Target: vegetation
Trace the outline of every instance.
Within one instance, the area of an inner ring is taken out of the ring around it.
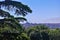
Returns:
[[[20,2],[17,2],[17,1],[12,1],[12,0],[5,0],[5,1],[0,1],[0,17],[2,18],[0,19],[0,40],[60,40],[60,29],[59,28],[56,28],[56,29],[50,29],[49,27],[46,26],[46,25],[38,25],[38,26],[30,27],[26,29],[24,27],[22,27],[22,25],[20,24],[21,21],[28,21],[23,17],[26,16],[28,13],[31,13],[33,11],[27,5],[25,5]],[[13,15],[11,15],[12,13]],[[14,16],[14,15],[16,15]],[[21,16],[23,16],[21,17]],[[3,8],[3,9],[2,9]],[[13,13],[12,12],[13,12]],[[15,17],[16,16],[16,17]]]
[[[27,5],[22,4],[21,2],[13,1],[11,0],[0,1],[0,16],[2,19],[0,19],[0,40],[27,40],[27,36],[26,33],[23,32],[23,28],[20,23],[21,21],[28,21],[23,17],[26,16],[28,13],[31,13],[32,11]],[[21,17],[21,16],[23,16]],[[12,13],[13,12],[13,13]],[[13,14],[13,15],[12,14]],[[15,17],[16,16],[16,17]],[[20,35],[20,36],[19,36]],[[26,36],[25,35],[26,35]]]

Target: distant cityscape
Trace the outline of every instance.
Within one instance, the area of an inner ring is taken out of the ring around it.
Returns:
[[[60,23],[38,23],[40,24],[35,23],[31,23],[27,22],[28,23],[24,23],[23,26],[24,27],[26,28],[29,27],[37,26],[42,24],[47,26],[48,27],[53,29],[54,28],[60,28]]]

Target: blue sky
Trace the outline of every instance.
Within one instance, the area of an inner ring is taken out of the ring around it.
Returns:
[[[15,1],[19,1],[26,5],[28,5],[32,10],[33,11],[32,14],[28,14],[26,17],[28,21],[28,22],[33,23],[39,23],[50,22],[54,23],[55,22],[60,22],[59,19],[60,21],[59,17],[60,19],[60,0],[17,0]],[[54,22],[54,20],[55,20],[55,21]]]
[[[25,17],[27,18],[29,22],[35,23],[39,23],[50,22],[55,23],[56,22],[60,22],[59,19],[60,21],[59,17],[60,19],[60,0],[20,0],[20,2],[21,2],[28,5],[32,10],[33,11],[32,14],[29,14]]]

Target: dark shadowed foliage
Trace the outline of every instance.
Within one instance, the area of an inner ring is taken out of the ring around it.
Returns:
[[[23,28],[19,22],[23,21],[27,21],[23,16],[26,16],[27,14],[32,12],[32,11],[28,6],[23,4],[20,2],[10,0],[6,0],[4,1],[0,1],[0,16],[2,19],[0,19],[0,40],[28,40],[29,39],[25,33],[23,32]],[[10,10],[12,13],[12,9],[14,11],[14,15],[11,15]],[[17,17],[14,17],[15,13],[16,15],[20,15],[23,17],[18,16],[20,17],[15,16]],[[5,10],[2,10],[2,7],[6,7],[4,8]],[[22,34],[22,33],[24,33],[23,37]],[[6,9],[8,11],[5,11]],[[3,17],[4,18],[2,18],[2,17]],[[24,35],[25,35],[25,36],[24,37]]]

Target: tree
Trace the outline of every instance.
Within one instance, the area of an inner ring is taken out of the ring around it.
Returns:
[[[47,32],[43,31],[41,32],[42,38],[42,40],[49,40],[49,36]]]
[[[27,20],[23,17],[25,16],[29,13],[33,12],[32,11],[28,6],[23,4],[20,2],[10,0],[6,0],[4,1],[0,1],[0,16],[4,18],[2,19],[0,19],[0,29],[1,27],[0,33],[0,35],[1,33],[0,38],[2,34],[4,36],[2,38],[6,38],[3,40],[8,40],[6,39],[11,40],[13,40],[15,38],[16,40],[16,38],[19,39],[18,34],[19,36],[23,31],[23,29],[19,22],[23,20]],[[16,14],[16,18],[14,15],[11,15],[10,11],[14,11],[15,12],[12,14]],[[2,8],[2,7],[5,9],[4,11]],[[18,14],[19,17],[17,17]],[[13,35],[13,39],[12,37]],[[7,11],[6,12],[6,10],[7,10]],[[22,16],[22,17],[21,18],[21,16]],[[7,35],[6,36],[6,34],[7,34]],[[21,38],[20,37],[20,39],[21,39]],[[1,40],[2,40],[3,39],[1,39]],[[18,37],[18,38],[17,38],[17,37]]]
[[[55,29],[51,30],[50,28],[49,35],[50,40],[60,40],[60,29]]]
[[[32,40],[41,40],[41,35],[39,31],[35,31],[31,33],[30,38]]]
[[[9,0],[8,1],[6,0],[1,2],[0,1],[0,6],[4,6],[5,7],[9,10],[11,10],[9,11],[14,10],[17,15],[21,15],[25,16],[27,13],[31,13],[33,11],[26,5],[24,5],[20,2]],[[12,8],[13,8],[14,9],[12,9]]]
[[[43,25],[37,25],[39,26],[35,26],[27,29],[27,33],[29,37],[30,35],[30,39],[33,40],[49,40],[48,30],[47,32],[48,28],[49,29],[47,26]]]

